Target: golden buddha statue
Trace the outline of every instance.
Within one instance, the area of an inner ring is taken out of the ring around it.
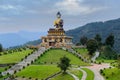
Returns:
[[[56,15],[57,17],[57,18],[54,22],[54,27],[55,25],[56,29],[62,29],[63,27],[63,20],[61,19],[61,15],[59,11]]]

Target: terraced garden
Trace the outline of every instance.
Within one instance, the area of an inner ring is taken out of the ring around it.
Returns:
[[[120,80],[120,69],[116,68],[110,68],[112,69],[108,68],[110,69],[104,69],[103,72],[103,76],[104,76],[106,80]]]
[[[22,58],[23,58],[32,52],[34,50],[28,49],[27,50],[23,50],[18,52],[14,52],[9,54],[5,54],[0,56],[0,64],[7,64],[16,63],[20,62]]]
[[[43,56],[38,59],[34,64],[55,64],[59,63],[60,58],[62,58],[64,56],[68,57],[71,61],[72,66],[73,65],[77,65],[82,66],[91,65],[88,63],[86,63],[82,61],[82,60],[75,56],[73,54],[63,50],[59,49],[53,49],[49,51],[44,54],[43,55]]]
[[[71,53],[68,52],[61,49],[52,49],[48,51],[47,51],[39,58],[31,65],[27,67],[21,71],[15,74],[15,76],[28,78],[37,79],[35,78],[40,79],[44,79],[60,71],[61,70],[57,67],[57,63],[59,63],[60,58],[62,58],[64,56],[68,57],[71,61],[71,65],[75,65],[79,66],[83,65],[82,66],[90,65],[91,64],[87,63],[84,62],[80,59]],[[62,80],[60,79],[67,80],[74,80],[73,77],[68,74],[62,74],[62,73],[58,75],[55,77],[51,79],[54,80]],[[72,73],[80,78],[78,79],[81,79],[82,75],[83,75],[81,71],[77,70],[72,71],[70,72]]]
[[[60,69],[55,65],[31,65],[29,66],[16,74],[16,76],[30,78],[30,77],[33,78],[44,79],[60,71]]]
[[[52,80],[74,80],[74,78],[68,74],[61,74],[51,79]]]
[[[51,49],[43,53],[38,59],[33,62],[33,64],[23,69],[19,72],[13,75],[15,76],[22,79],[24,78],[28,79],[37,80],[45,79],[52,75],[53,75],[58,72],[60,72],[60,70],[57,66],[57,64],[59,63],[60,57],[61,59],[64,55],[65,56],[71,60],[71,62],[70,62],[72,66],[71,67],[68,71],[73,74],[81,80],[83,76],[83,72],[77,69],[74,69],[75,68],[79,67],[80,66],[88,66],[91,64],[83,62],[82,60],[73,54],[67,51],[60,49]],[[1,55],[0,58],[1,62],[2,64],[11,63],[15,63],[20,62],[22,58],[23,58],[27,55],[33,51],[30,49],[26,50],[22,50],[21,52],[17,52],[10,54]],[[67,74],[62,74],[62,73],[52,78],[51,80],[74,80],[74,79],[71,75]],[[94,73],[90,70],[87,68],[82,68],[87,74],[86,80],[94,80]],[[85,49],[78,49],[80,53],[80,54],[87,55],[87,50]],[[110,76],[107,71],[109,71],[111,73],[110,71],[106,69],[106,71],[104,71],[106,80],[112,80],[113,79],[108,79],[107,76],[107,75]],[[4,71],[6,69],[1,67],[0,66],[0,71]],[[10,58],[13,58],[13,57],[15,58],[10,60]],[[117,75],[119,73],[113,73]],[[4,58],[7,59],[5,62]],[[107,62],[112,62],[111,60]],[[4,63],[2,63],[3,60]],[[119,78],[118,75],[117,77]],[[73,69],[71,69],[72,67]],[[117,80],[116,78],[115,80]]]

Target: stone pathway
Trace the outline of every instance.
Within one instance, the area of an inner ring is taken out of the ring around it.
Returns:
[[[87,74],[85,71],[80,68],[77,69],[83,72],[83,76],[82,76],[81,80],[86,80]]]
[[[98,56],[99,58],[99,54],[100,54],[97,50],[95,53],[95,57],[94,55],[91,59],[93,62],[95,61]]]
[[[106,63],[102,63],[104,64],[94,64],[91,66],[84,67],[82,68],[87,68],[93,71],[95,76],[94,75],[94,80],[105,80],[103,76],[99,73],[100,69],[109,68],[110,66],[110,64]]]
[[[74,78],[74,80],[79,80],[79,78],[73,74],[68,71],[66,72]]]
[[[17,72],[22,69],[24,68],[22,67],[25,67],[29,64],[31,64],[31,62],[38,58],[42,53],[43,55],[43,53],[46,49],[43,47],[42,47],[37,51],[36,51],[27,57],[27,58],[20,62],[16,64],[6,71],[4,72],[2,72],[3,77],[4,76],[8,73],[12,75],[13,73],[14,75],[15,70]]]

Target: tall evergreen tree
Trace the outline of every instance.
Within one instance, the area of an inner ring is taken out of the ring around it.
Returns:
[[[97,35],[93,38],[97,41],[98,47],[99,50],[102,45],[101,39],[102,41],[102,39],[100,35],[99,34],[95,34]]]
[[[120,69],[120,54],[118,57],[118,69]]]
[[[88,40],[86,36],[82,36],[80,39],[80,43],[83,45],[86,45],[87,41]]]
[[[101,38],[100,34],[96,34],[95,38],[94,38],[97,42],[101,42],[102,38]]]
[[[92,54],[97,50],[98,44],[97,46],[97,41],[93,39],[89,39],[91,40],[88,40],[87,45],[87,50],[88,50],[90,55],[94,55]]]
[[[114,45],[114,36],[115,35],[111,34],[106,38],[105,43],[105,44],[110,46],[113,47]]]
[[[4,51],[3,50],[3,48],[1,44],[0,45],[0,52]]]

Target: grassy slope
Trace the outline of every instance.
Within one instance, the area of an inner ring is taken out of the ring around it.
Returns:
[[[0,67],[0,72],[1,72],[5,70],[5,67]]]
[[[73,69],[75,70],[70,70],[71,73],[75,75],[81,80],[81,79],[83,75],[82,71],[78,70],[77,70]]]
[[[97,59],[97,62],[109,63],[115,62],[117,60],[107,60],[100,58],[102,59]]]
[[[36,64],[40,64],[45,62],[50,64],[51,62],[54,63],[58,63],[61,57],[65,56],[69,58],[71,60],[71,64],[78,65],[89,65],[89,64],[82,61],[78,58],[72,54],[66,51],[59,49],[53,49],[47,52],[40,58],[34,63]]]
[[[67,74],[61,74],[51,79],[52,80],[74,80],[74,78],[71,78],[73,77]]]
[[[11,54],[8,54],[0,56],[0,64],[4,64],[15,63],[19,62],[19,61],[31,52],[33,51],[29,49],[28,50],[24,50],[20,52],[15,52]]]
[[[104,78],[105,77],[106,78],[107,77],[109,78],[105,80],[120,80],[120,69],[114,68],[110,69],[106,69],[103,71],[105,74]]]
[[[60,70],[57,66],[53,65],[32,65],[30,66],[29,66],[23,70],[17,73],[16,75],[20,77],[24,76],[28,78],[30,77],[35,78],[43,79],[49,77],[51,75],[55,74],[55,73],[60,71]]]
[[[87,77],[86,80],[94,80],[94,73],[90,70],[87,68],[81,68],[87,73]]]
[[[86,48],[76,48],[74,49],[84,57],[89,59],[90,57]]]

